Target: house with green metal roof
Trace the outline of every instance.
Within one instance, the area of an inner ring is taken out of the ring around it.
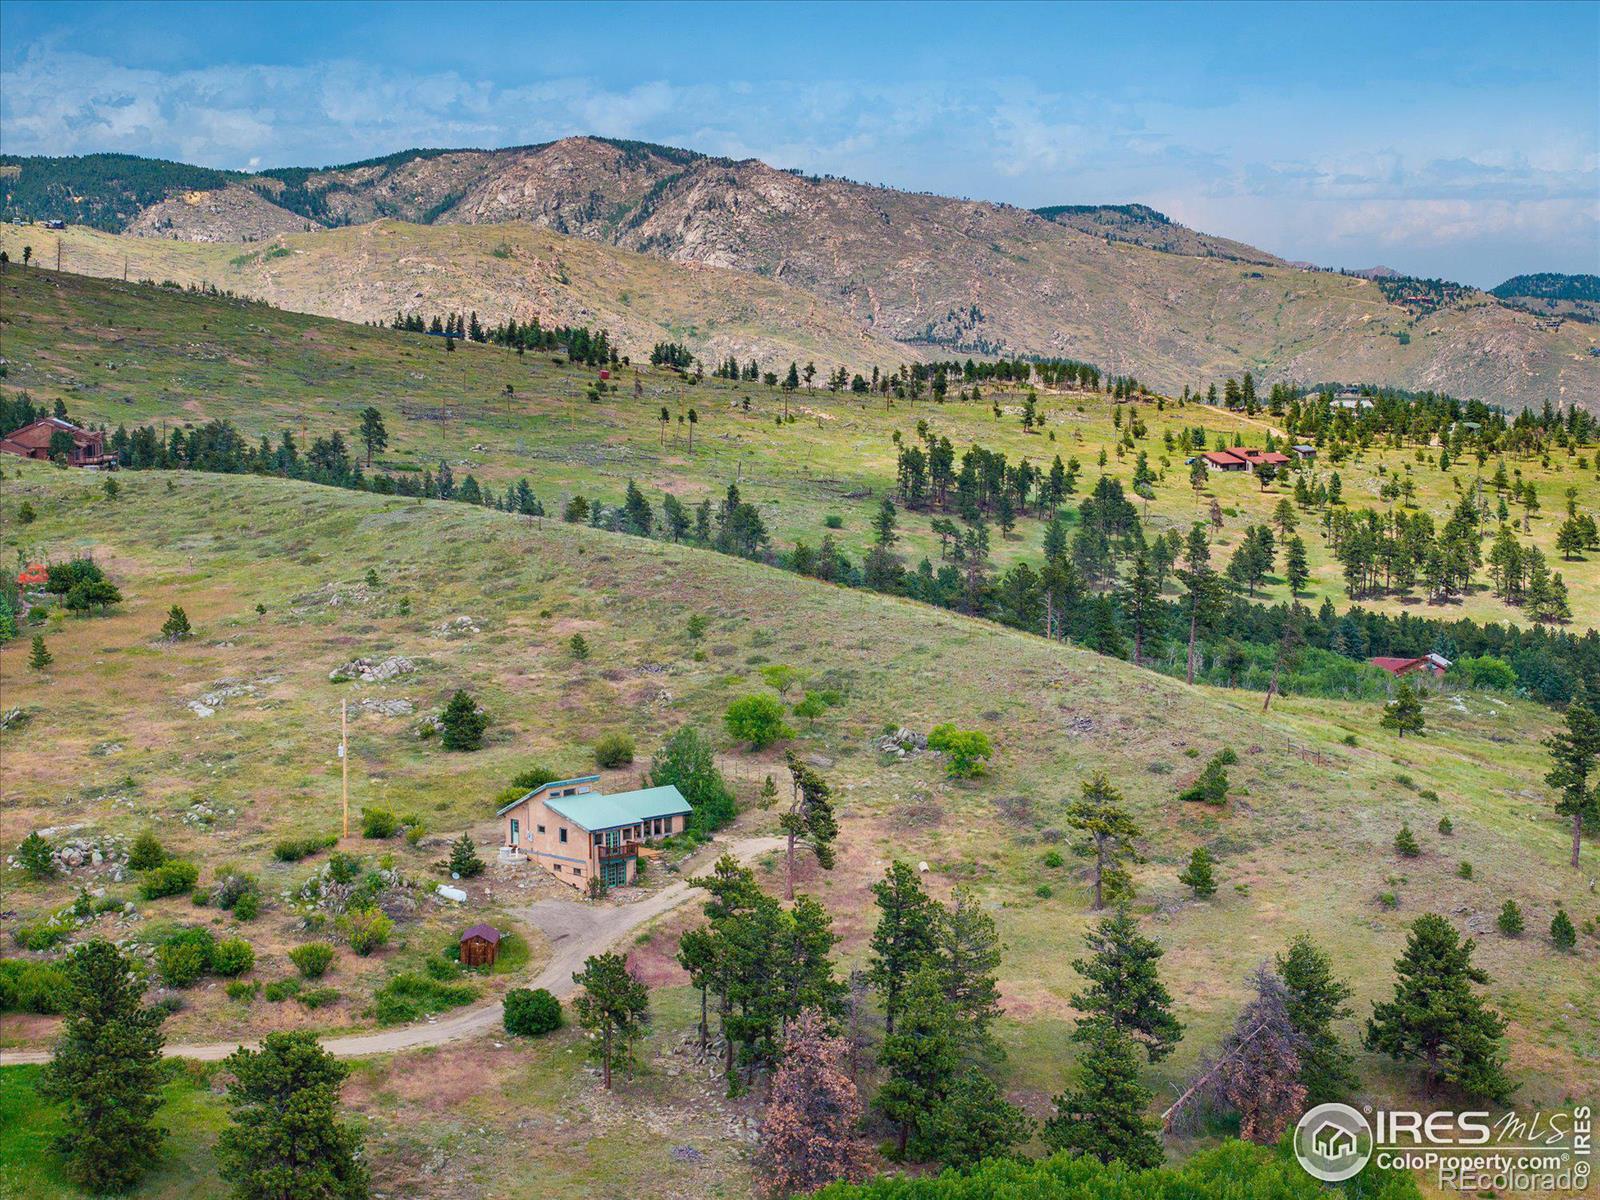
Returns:
[[[657,840],[685,830],[691,808],[674,785],[609,794],[598,791],[598,774],[545,783],[498,809],[504,837],[500,855],[503,862],[536,862],[564,883],[582,892],[634,883],[638,860]]]

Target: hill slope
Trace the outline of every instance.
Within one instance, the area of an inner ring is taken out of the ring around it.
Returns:
[[[1574,324],[1544,322],[1469,288],[1445,308],[1420,314],[1392,302],[1366,280],[1292,268],[1250,247],[1182,229],[1139,207],[1046,210],[1053,219],[1009,206],[914,194],[780,171],[754,160],[733,162],[669,148],[594,138],[507,150],[411,152],[342,168],[274,171],[245,182],[292,219],[338,225],[391,216],[426,224],[478,224],[521,221],[654,256],[763,276],[808,292],[829,309],[877,336],[957,354],[989,352],[1076,356],[1169,390],[1249,369],[1269,379],[1387,383],[1519,405],[1600,400],[1600,359],[1587,354],[1598,335]],[[215,221],[163,200],[164,209],[139,227],[169,221],[168,232],[214,237]],[[31,171],[70,175],[62,160],[6,160],[15,171],[13,195],[26,195]],[[505,300],[486,286],[474,308],[494,312]],[[240,215],[240,238],[267,224],[254,212]],[[315,311],[353,312],[357,300],[342,299]],[[343,270],[338,287],[360,288],[356,275]]]

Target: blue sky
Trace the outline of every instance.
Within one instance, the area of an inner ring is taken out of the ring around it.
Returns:
[[[1032,205],[1144,201],[1195,227],[1337,267],[1383,265],[1487,285],[1524,270],[1600,271],[1600,3],[1364,5],[930,5],[44,4],[0,2],[0,148],[12,153],[60,154],[115,150],[233,168],[332,164],[419,146],[510,146],[586,132],[643,139],[893,186]]]

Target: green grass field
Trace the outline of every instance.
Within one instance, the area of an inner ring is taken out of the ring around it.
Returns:
[[[60,397],[76,419],[165,429],[216,419],[231,420],[252,442],[290,430],[306,441],[340,430],[352,444],[360,410],[373,404],[383,412],[391,441],[377,468],[416,475],[446,460],[458,479],[469,473],[497,489],[525,477],[553,516],[574,493],[618,503],[631,478],[656,502],[668,489],[690,504],[738,482],[782,546],[821,540],[829,515],[841,518],[840,548],[857,560],[869,543],[871,514],[895,485],[896,435],[914,444],[922,422],[963,449],[977,443],[1046,468],[1056,455],[1081,461],[1080,494],[1103,472],[1129,483],[1137,454],[1119,455],[1111,397],[1098,393],[1042,393],[1043,433],[1022,430],[1020,395],[987,391],[982,403],[895,403],[807,388],[787,400],[779,389],[709,379],[692,386],[669,371],[624,367],[601,403],[586,400],[593,373],[544,356],[466,344],[447,354],[440,339],[336,322],[250,304],[14,267],[4,276],[6,387],[49,403]],[[1213,474],[1204,494],[1192,491],[1182,452],[1165,452],[1162,433],[1204,426],[1209,437],[1262,445],[1272,421],[1173,402],[1138,406],[1149,435],[1139,443],[1161,475],[1153,501],[1140,503],[1150,530],[1186,529],[1219,501],[1225,525],[1216,535],[1218,561],[1226,561],[1249,524],[1266,522],[1291,487],[1281,482],[1264,492],[1252,475]],[[1600,457],[1592,449],[1549,461],[1512,455],[1506,467],[1535,485],[1543,505],[1525,539],[1540,547],[1568,584],[1576,629],[1600,625],[1600,576],[1592,557],[1564,562],[1553,545],[1570,485],[1584,511],[1600,509]],[[1374,447],[1338,466],[1348,505],[1384,509],[1378,488],[1396,474],[1413,480],[1417,504],[1441,526],[1479,470],[1471,461],[1443,472],[1414,449]],[[1364,607],[1429,616],[1526,623],[1522,614],[1493,595],[1481,569],[1475,590],[1458,604],[1434,605],[1413,597],[1363,600]],[[1341,568],[1325,545],[1314,515],[1301,514],[1312,575],[1302,603],[1349,608]],[[1039,563],[1042,523],[1030,514],[1007,540],[994,533],[994,561],[1002,568],[1023,557]],[[939,556],[928,513],[904,513],[900,522],[907,561]],[[1261,594],[1270,603],[1288,598],[1280,575]],[[691,407],[698,417],[691,451],[685,414]],[[835,365],[819,360],[820,381]]]
[[[1428,736],[1401,741],[1378,729],[1376,705],[1285,698],[1262,715],[1259,696],[1184,685],[1115,660],[905,601],[837,588],[703,551],[451,504],[358,494],[275,479],[125,472],[119,498],[105,497],[100,476],[7,461],[2,515],[9,557],[94,552],[127,598],[104,618],[51,618],[41,629],[56,661],[45,674],[28,670],[26,637],[0,649],[7,704],[27,711],[27,726],[5,731],[7,833],[46,825],[128,836],[149,825],[210,878],[228,862],[260,873],[270,904],[245,931],[261,952],[254,977],[281,978],[284,946],[301,937],[276,895],[312,870],[270,862],[271,845],[286,834],[338,831],[338,702],[408,698],[415,715],[352,719],[352,802],[424,813],[432,830],[492,837],[493,796],[530,761],[583,771],[599,734],[621,728],[639,742],[640,762],[605,776],[607,788],[633,782],[655,746],[688,722],[723,744],[722,765],[746,802],[782,764],[778,749],[751,756],[726,743],[719,717],[731,698],[763,689],[759,667],[785,662],[844,695],[842,704],[799,732],[797,748],[822,760],[842,806],[839,866],[802,881],[833,912],[843,966],[862,961],[872,916],[867,889],[892,857],[928,862],[935,894],[963,881],[976,887],[1002,929],[1007,1087],[1038,1115],[1071,1071],[1072,967],[1089,914],[1078,867],[1043,865],[1081,780],[1107,770],[1146,832],[1137,911],[1168,952],[1162,967],[1189,1035],[1148,1081],[1165,1096],[1233,1021],[1250,969],[1307,930],[1355,985],[1358,1014],[1386,992],[1408,920],[1438,910],[1475,935],[1493,1002],[1511,1019],[1511,1067],[1523,1106],[1557,1105],[1580,1097],[1600,1067],[1600,946],[1586,933],[1575,956],[1556,955],[1544,933],[1558,901],[1581,923],[1600,912],[1586,871],[1566,868],[1566,830],[1552,818],[1540,740],[1556,720],[1547,708],[1479,695],[1427,700]],[[671,959],[683,909],[631,949],[635,967],[652,983],[658,1019],[642,1080],[615,1100],[599,1095],[569,1033],[535,1046],[477,1043],[360,1066],[349,1090],[353,1108],[371,1122],[379,1191],[412,1195],[524,1195],[536,1179],[618,1196],[649,1181],[659,1196],[748,1195],[751,1177],[740,1148],[755,1109],[719,1100],[680,1049],[693,1021],[691,993]],[[559,465],[570,488],[664,478],[632,466],[729,469],[758,446],[783,520],[832,506],[779,452],[816,423],[784,427],[722,413],[702,426],[695,457],[652,447],[647,419],[620,406],[584,407],[562,442],[563,403],[551,398],[448,436],[465,440],[519,420],[545,458],[484,455],[485,477],[535,476],[548,505]],[[216,988],[195,988],[168,1031],[176,1039],[254,1034],[279,1022],[326,1029],[364,1025],[372,988],[448,936],[449,915],[404,925],[397,948],[364,961],[343,952],[330,981],[347,995],[338,1007],[304,1015],[291,1004],[242,1012]],[[998,748],[989,775],[971,784],[948,783],[934,758],[883,759],[871,741],[887,725],[927,729],[941,720],[988,731]],[[201,1195],[217,1100],[191,1090],[173,1107],[174,1153],[142,1195]],[[13,387],[95,361],[105,338],[141,336],[112,313],[89,351],[46,345],[37,304],[26,350],[7,349]],[[481,753],[451,755],[414,731],[459,686],[479,698],[494,722]],[[1238,752],[1229,806],[1201,812],[1174,799],[1217,748]],[[156,415],[151,363],[174,365],[164,352],[123,342],[114,372],[145,420]],[[17,1152],[32,1163],[51,1118],[29,1103],[27,1073],[3,1074]],[[7,933],[73,897],[71,880],[29,885],[9,871]],[[353,656],[409,655],[421,669],[387,686],[333,683],[328,672]],[[839,406],[834,420],[860,422],[860,480],[871,480],[893,413]],[[1219,858],[1219,895],[1197,904],[1175,880],[1181,862],[1202,842]],[[1365,1054],[1360,1064],[1375,1100],[1410,1096],[1414,1079]],[[226,402],[234,418],[288,403],[286,383]],[[178,898],[139,904],[142,920],[216,918]],[[183,381],[184,404],[219,405],[220,367]],[[1494,933],[1493,916],[1507,897],[1525,908],[1529,932],[1515,941]],[[440,848],[375,845],[424,880]],[[157,640],[171,604],[184,605],[198,636],[175,646]],[[51,1021],[18,1017],[4,1035],[13,1046],[47,1041]],[[103,383],[62,391],[74,411],[118,403]],[[267,352],[240,376],[294,375],[295,357]],[[627,456],[623,471],[569,460],[585,443]],[[413,346],[391,335],[342,327],[343,346]],[[514,917],[518,894],[496,876],[485,909]],[[240,310],[265,327],[329,330],[327,323]],[[1392,840],[1405,819],[1424,845],[1421,858],[1399,859]],[[243,687],[202,718],[186,702],[226,687]],[[527,369],[557,392],[575,374],[543,365]],[[776,816],[752,808],[737,830],[770,831]],[[226,816],[206,826],[184,821],[197,800]],[[578,663],[566,644],[579,631],[594,651]],[[173,296],[205,323],[217,306]],[[517,1158],[494,1153],[510,1138],[532,1146]],[[678,1144],[699,1149],[703,1163],[669,1158]],[[710,622],[702,643],[686,630],[694,613]],[[24,527],[14,517],[25,500],[40,516]],[[474,348],[446,364],[494,361]]]

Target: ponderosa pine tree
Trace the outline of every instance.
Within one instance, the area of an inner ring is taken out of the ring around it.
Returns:
[[[1154,1094],[1140,1083],[1137,1050],[1132,1039],[1111,1022],[1097,1017],[1082,1020],[1073,1036],[1080,1045],[1077,1086],[1072,1092],[1056,1096],[1052,1101],[1057,1113],[1044,1125],[1043,1138],[1048,1148],[1089,1155],[1105,1163],[1120,1162],[1132,1169],[1159,1167],[1165,1155],[1154,1123],[1147,1115]]]
[[[231,1185],[237,1200],[362,1200],[369,1195],[369,1174],[361,1158],[363,1137],[354,1124],[339,1121],[340,1090],[351,1069],[323,1049],[310,1031],[267,1033],[259,1051],[241,1047],[222,1064],[235,1077],[226,1095],[231,1121],[218,1138],[216,1150],[221,1177]]]
[[[371,468],[375,452],[381,451],[387,447],[388,439],[381,413],[376,407],[369,406],[361,412],[361,423],[357,435],[365,446],[367,454],[367,467]]]
[[[990,1078],[976,1067],[969,1067],[952,1081],[946,1093],[926,1119],[924,1126],[924,1138],[932,1157],[947,1167],[965,1169],[984,1159],[1006,1156],[1033,1136],[1034,1122],[1017,1106],[1009,1102]]]
[[[160,631],[163,639],[172,642],[190,638],[193,632],[192,627],[184,609],[175,603],[170,609]]]
[[[1241,1011],[1230,1034],[1224,1039],[1208,1089],[1216,1101],[1239,1114],[1240,1137],[1264,1145],[1275,1145],[1302,1110],[1307,1093],[1303,1080],[1303,1038],[1289,1011],[1290,996],[1281,979],[1262,965],[1250,979],[1256,996]]]
[[[1570,917],[1563,908],[1558,907],[1551,923],[1550,930],[1551,940],[1556,949],[1565,953],[1571,953],[1576,945],[1576,931]]]
[[[883,879],[872,887],[879,915],[870,943],[868,975],[883,1004],[888,1032],[894,1032],[908,981],[917,972],[935,962],[939,948],[940,907],[925,892],[914,870],[909,864],[896,860],[890,864]]]
[[[1127,905],[1122,905],[1110,916],[1103,919],[1085,934],[1091,957],[1074,960],[1072,966],[1090,985],[1070,999],[1075,1008],[1091,1017],[1101,1018],[1142,1045],[1151,1064],[1168,1056],[1182,1038],[1183,1028],[1171,1011],[1172,998],[1159,977],[1158,966],[1164,952],[1154,941],[1142,935]]]
[[[1591,782],[1600,771],[1600,711],[1596,710],[1593,693],[1583,687],[1569,704],[1565,716],[1565,729],[1557,731],[1542,743],[1550,753],[1552,765],[1545,778],[1547,784],[1559,793],[1555,808],[1556,813],[1571,822],[1571,843],[1570,866],[1579,868],[1582,837],[1585,824],[1600,821],[1600,788],[1592,787]]]
[[[944,994],[942,976],[936,964],[929,961],[907,979],[900,995],[900,1020],[893,1032],[886,1033],[878,1061],[888,1074],[873,1104],[897,1129],[898,1154],[923,1159],[937,1153],[930,1137],[930,1118],[949,1092],[961,1066],[955,1014]]]
[[[959,885],[952,890],[952,905],[940,908],[937,929],[941,966],[945,979],[946,998],[970,1032],[969,1045],[984,1051],[991,1049],[990,1027],[1000,1014],[997,974],[1001,960],[1001,946],[994,920],[983,908],[977,896],[970,888]]]
[[[867,1173],[867,1150],[856,1130],[863,1112],[862,1100],[847,1068],[848,1048],[844,1039],[830,1033],[828,1019],[816,1009],[807,1009],[789,1026],[781,1062],[773,1077],[770,1097],[761,1124],[759,1154],[763,1190],[773,1197],[807,1194],[838,1180],[855,1181]]]
[[[133,961],[107,940],[96,939],[76,948],[67,961],[66,1024],[40,1082],[40,1093],[62,1103],[64,1130],[54,1144],[65,1160],[65,1173],[75,1182],[96,1194],[129,1190],[153,1163],[167,1132],[154,1124],[165,1076],[161,1063],[163,1010],[141,1004],[146,986]]]
[[[803,762],[791,751],[785,755],[792,782],[792,797],[790,809],[779,816],[779,824],[786,840],[786,898],[793,901],[795,852],[798,845],[803,845],[811,850],[823,870],[831,870],[834,864],[833,842],[839,830],[831,802],[831,789],[821,774]]]
[[[631,1073],[635,1045],[648,1026],[651,1018],[647,988],[630,972],[624,955],[609,952],[587,958],[583,970],[572,975],[573,981],[584,989],[571,1001],[579,1023],[590,1035],[590,1056],[601,1065],[604,1088],[611,1090],[614,1069],[619,1067]]]
[[[42,635],[36,634],[32,636],[29,663],[29,668],[37,672],[41,672],[47,669],[53,661],[53,656],[48,649]]]
[[[1360,1084],[1353,1067],[1353,1059],[1334,1029],[1334,1023],[1353,1015],[1347,1003],[1352,989],[1333,972],[1331,959],[1302,933],[1292,940],[1285,953],[1277,957],[1274,964],[1287,992],[1287,1010],[1301,1039],[1301,1082],[1305,1087],[1307,1105],[1347,1100]]]
[[[1082,835],[1073,848],[1076,855],[1091,859],[1093,909],[1102,910],[1107,903],[1131,897],[1134,889],[1125,865],[1126,860],[1138,861],[1133,844],[1141,832],[1123,807],[1122,795],[1102,772],[1083,783],[1082,797],[1067,808],[1067,824]]]
[[[1514,1090],[1505,1073],[1505,1019],[1486,1005],[1473,986],[1488,983],[1488,974],[1471,964],[1473,943],[1461,938],[1445,917],[1427,913],[1412,924],[1406,948],[1394,966],[1397,976],[1393,1001],[1376,1003],[1363,1039],[1368,1049],[1386,1054],[1402,1063],[1416,1062],[1423,1068],[1425,1096],[1433,1097],[1441,1085],[1452,1086],[1468,1096],[1501,1102]]]
[[[1132,573],[1123,595],[1123,608],[1133,632],[1133,662],[1137,665],[1142,663],[1147,653],[1153,655],[1159,653],[1163,632],[1163,609],[1160,596],[1160,583],[1151,565],[1149,556],[1142,550],[1135,557]]]
[[[1208,898],[1216,893],[1217,888],[1213,867],[1214,861],[1205,846],[1199,846],[1194,849],[1187,865],[1178,877],[1179,881],[1189,887],[1197,898]]]
[[[1380,722],[1381,727],[1394,730],[1401,739],[1408,733],[1420,735],[1425,731],[1424,714],[1418,697],[1409,680],[1401,677],[1392,701],[1384,706]]]

